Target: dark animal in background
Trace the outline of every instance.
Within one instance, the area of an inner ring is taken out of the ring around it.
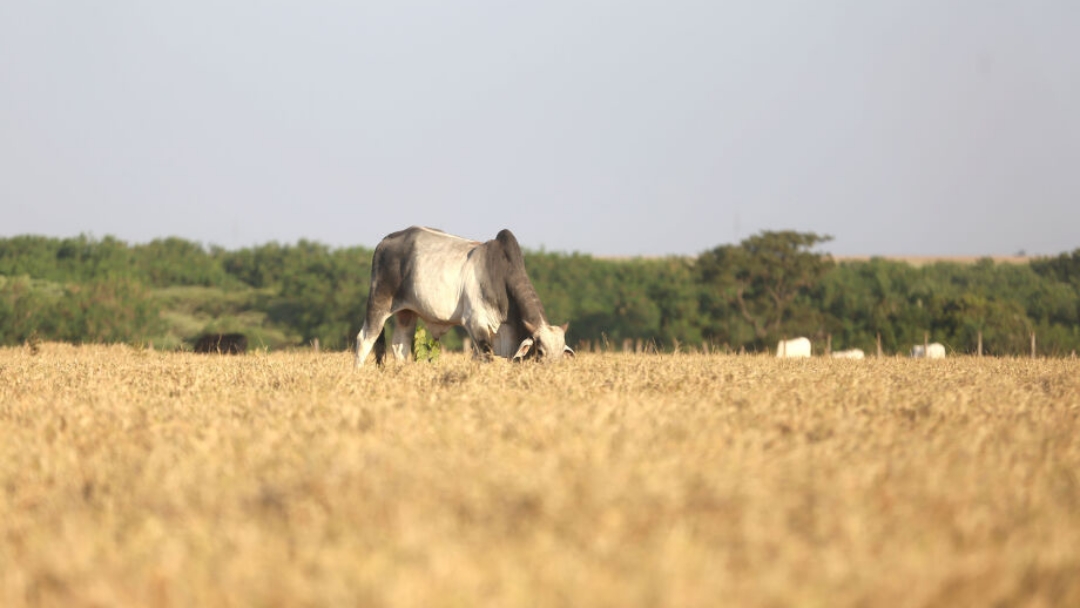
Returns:
[[[208,333],[198,337],[194,345],[194,352],[199,353],[240,354],[245,353],[247,346],[247,339],[244,334],[234,333],[221,334],[219,333]]]

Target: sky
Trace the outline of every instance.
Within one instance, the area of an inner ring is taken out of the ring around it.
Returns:
[[[823,249],[839,255],[966,255],[1055,254],[1080,248],[1080,7],[1076,0],[691,0],[399,1],[44,1],[0,3],[0,235],[112,236],[134,243],[170,236],[231,248],[308,239],[336,246],[374,246],[384,235],[410,225],[427,225],[482,241],[509,227],[526,248],[610,256],[691,255],[768,230],[796,230],[834,236]]]

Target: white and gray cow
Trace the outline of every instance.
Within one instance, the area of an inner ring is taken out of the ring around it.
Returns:
[[[404,361],[409,354],[417,319],[423,319],[432,336],[438,340],[453,326],[463,326],[471,338],[476,355],[489,360],[493,355],[516,361],[527,358],[550,361],[575,354],[564,342],[567,325],[555,326],[549,323],[539,298],[527,275],[518,241],[509,230],[501,230],[495,239],[483,243],[451,235],[438,230],[414,226],[388,235],[377,246],[373,256],[370,291],[364,324],[357,337],[355,364],[359,369],[374,347],[377,361],[381,365],[385,350],[383,328],[390,316],[397,316],[391,345],[396,359]]]

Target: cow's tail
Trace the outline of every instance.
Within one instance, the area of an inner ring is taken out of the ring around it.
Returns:
[[[381,367],[384,363],[386,352],[386,344],[384,332],[380,332],[374,346],[374,352],[376,365]]]

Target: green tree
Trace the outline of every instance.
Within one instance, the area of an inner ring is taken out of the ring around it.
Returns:
[[[655,303],[659,311],[657,337],[662,344],[671,345],[676,341],[686,344],[697,345],[702,343],[702,330],[699,286],[694,279],[694,270],[692,261],[675,257],[658,260],[647,260],[643,262],[645,278],[649,298]]]
[[[935,316],[934,328],[942,339],[952,343],[962,352],[975,350],[980,332],[983,338],[984,353],[998,355],[1023,352],[1029,343],[1027,338],[1033,326],[1020,303],[1014,300],[990,298],[970,292],[944,302]]]
[[[35,289],[30,278],[25,276],[11,278],[0,276],[0,344],[5,345],[21,344],[34,334],[46,338],[50,337],[56,333],[55,320],[50,312],[56,300],[40,289]]]
[[[266,288],[279,286],[286,272],[287,260],[296,253],[296,248],[272,242],[253,248],[247,248],[232,252],[223,252],[219,255],[224,270],[231,276],[246,284],[256,288]]]
[[[64,339],[75,342],[137,342],[160,330],[160,309],[148,290],[138,282],[128,278],[110,278],[104,280],[72,285],[69,289],[69,296],[63,300],[65,309],[60,313],[68,319],[70,333]]]
[[[751,328],[755,339],[760,345],[770,335],[775,336],[781,334],[786,320],[808,318],[807,302],[799,302],[800,296],[806,296],[834,265],[831,256],[811,251],[814,246],[832,240],[830,236],[790,231],[774,232],[765,231],[742,241],[738,246],[724,245],[704,253],[698,258],[695,269],[700,282],[734,309],[744,323]]]
[[[358,332],[368,294],[372,250],[361,248],[330,250],[327,246],[302,239],[295,247],[288,248],[284,260],[284,266],[280,279],[280,295],[271,307],[270,316],[273,320],[283,323],[301,335],[305,343],[317,338],[328,348],[347,348]]]
[[[1048,257],[1032,260],[1030,264],[1032,270],[1039,275],[1060,282],[1067,283],[1076,287],[1080,288],[1080,247],[1069,253],[1063,253],[1055,257]]]
[[[130,248],[126,243],[111,236],[107,236],[100,240],[81,234],[80,237],[62,239],[56,252],[57,267],[60,272],[54,280],[77,281],[87,281],[109,277],[130,276],[134,274],[131,262],[132,257]]]
[[[200,245],[180,238],[172,237],[163,239],[156,239],[144,245],[137,245],[132,248],[132,256],[142,278],[151,286],[160,287],[184,285],[219,286],[225,283],[227,276],[220,261]]]
[[[1040,352],[1067,354],[1080,348],[1080,250],[1022,265],[996,264],[988,258],[973,264],[941,263],[918,266],[882,259],[833,265],[829,257],[811,250],[830,237],[792,232],[765,232],[734,245],[719,246],[694,260],[677,258],[612,260],[576,253],[525,252],[526,266],[552,322],[570,321],[570,342],[645,338],[669,348],[675,340],[694,345],[705,339],[732,347],[759,348],[780,335],[833,336],[833,346],[871,348],[878,333],[887,352],[902,352],[922,341],[924,331],[958,351],[973,351],[980,330],[988,353],[1017,355],[1027,352],[1030,331],[1037,332]],[[187,335],[194,320],[209,328],[254,327],[277,335],[276,343],[303,343],[317,337],[326,348],[347,347],[359,328],[368,290],[371,250],[359,247],[338,250],[307,240],[290,246],[273,243],[229,252],[171,237],[132,247],[112,237],[81,236],[63,239],[29,236],[0,239],[0,344],[19,344],[30,336],[69,341],[137,341],[159,330],[158,307],[170,311],[168,334]],[[442,339],[445,348],[454,348],[460,337],[454,333]]]

